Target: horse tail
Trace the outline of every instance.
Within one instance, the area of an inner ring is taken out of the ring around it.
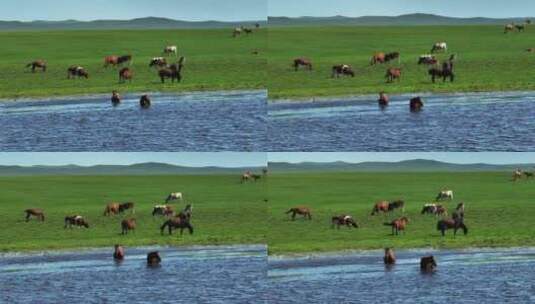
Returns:
[[[169,223],[169,220],[165,222],[164,223],[160,228],[162,236],[163,234],[163,232],[167,225],[168,227]]]
[[[466,235],[468,233],[468,229],[466,225],[463,223],[461,223],[461,227],[463,230],[464,235]]]

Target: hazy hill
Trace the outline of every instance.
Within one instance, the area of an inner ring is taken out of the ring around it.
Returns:
[[[373,16],[351,17],[340,16],[324,17],[311,17],[307,16],[295,18],[283,17],[268,17],[269,25],[272,26],[359,26],[377,26],[396,25],[398,26],[421,25],[504,25],[511,22],[521,23],[530,18],[523,17],[502,19],[478,17],[468,18],[461,18],[451,17],[429,14],[416,13],[397,16]]]
[[[128,20],[105,20],[83,21],[72,20],[56,21],[47,21],[39,20],[27,22],[17,21],[0,21],[0,30],[65,30],[88,29],[168,29],[223,28],[232,28],[243,25],[252,27],[256,22],[264,26],[268,23],[265,20],[261,21],[242,21],[232,22],[210,21],[202,21],[198,22],[177,20],[165,18],[153,17],[147,17]]]

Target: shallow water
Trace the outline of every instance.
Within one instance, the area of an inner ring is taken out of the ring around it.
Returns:
[[[323,255],[293,258],[270,258],[268,274],[269,288],[273,303],[479,303],[535,303],[535,248],[529,249],[503,249],[448,251],[416,250],[396,251],[397,263],[391,270],[386,269],[382,261],[382,251],[369,251],[344,255]],[[430,254],[434,255],[438,265],[437,271],[432,274],[422,274],[419,269],[419,261],[421,257]]]
[[[424,108],[420,113],[410,113],[407,101],[415,95],[405,95],[391,96],[390,105],[383,111],[377,106],[377,96],[366,96],[345,100],[326,100],[310,102],[270,102],[268,106],[268,128],[270,144],[270,151],[453,151],[535,151],[535,138],[531,135],[535,134],[535,92],[498,92],[494,93],[479,93],[436,95],[423,94]]]
[[[122,263],[116,264],[111,257],[113,249],[63,253],[51,252],[34,255],[0,255],[0,303],[266,303],[265,293],[267,264],[266,246],[226,246],[176,248],[162,247],[126,248],[126,258]],[[161,266],[156,268],[146,267],[146,253],[158,249],[162,258]]]
[[[108,96],[99,96],[78,98],[5,102],[0,102],[0,150],[5,151],[212,151],[264,151],[266,146],[267,112],[266,107],[267,93],[263,91],[235,91],[180,94],[151,94],[152,106],[146,110],[139,108],[139,95],[126,95],[119,106],[113,107]]]

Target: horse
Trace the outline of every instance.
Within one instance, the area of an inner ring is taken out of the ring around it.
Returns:
[[[75,216],[66,216],[64,220],[65,224],[63,229],[68,228],[66,227],[72,228],[73,224],[75,226],[89,228],[89,224],[82,216],[78,215],[73,215]]]
[[[174,228],[175,229],[180,229],[180,235],[182,235],[184,229],[188,229],[189,233],[193,235],[193,227],[190,223],[189,221],[179,217],[175,217],[166,221],[160,228],[162,236],[164,234],[164,230],[167,226],[168,230],[168,234],[171,235]]]
[[[165,202],[166,204],[174,200],[178,200],[182,201],[183,200],[183,196],[181,192],[176,192],[174,193],[170,193],[165,200]]]
[[[434,55],[428,54],[424,54],[426,55],[421,55],[418,60],[418,65],[424,64],[427,65],[437,65],[438,63],[438,61]]]
[[[147,266],[152,267],[158,266],[161,262],[161,258],[158,251],[152,251],[154,252],[149,252],[147,255]]]
[[[111,66],[115,67],[118,63],[118,56],[114,55],[110,55],[112,56],[106,56],[104,59],[104,67],[106,68],[111,65]]]
[[[306,58],[295,58],[293,62],[293,66],[296,72],[297,70],[298,72],[299,67],[302,66],[308,69],[308,70],[312,70],[312,63],[310,59]]]
[[[438,78],[442,78],[444,83],[449,77],[450,82],[454,82],[455,75],[453,71],[453,62],[449,61],[451,62],[445,62],[442,64],[442,68],[440,68],[434,67],[428,70],[428,73],[431,77],[433,83],[435,83],[435,80],[438,76]]]
[[[118,105],[121,101],[121,98],[117,91],[113,90],[115,91],[112,91],[112,94],[111,101],[114,106]]]
[[[31,67],[32,73],[36,73],[35,72],[37,68],[41,69],[42,72],[46,72],[47,68],[47,63],[43,60],[39,59],[29,63],[26,66],[26,68]]]
[[[397,201],[390,202],[388,205],[388,211],[390,212],[395,210],[396,209],[401,209],[402,212],[404,212],[404,206],[405,204],[403,200],[395,200]]]
[[[187,220],[189,222],[192,216],[192,206],[191,204],[187,204],[183,210],[179,212],[180,213],[176,216],[183,220]]]
[[[151,101],[150,97],[146,94],[140,97],[140,99],[139,103],[141,108],[146,109],[150,107],[151,105]]]
[[[522,170],[518,169],[516,169],[513,173],[512,177],[512,181],[516,181],[517,179],[521,179],[523,174]]]
[[[243,27],[238,27],[234,29],[233,32],[232,36],[235,38],[236,37],[241,35],[243,31]]]
[[[381,64],[386,62],[385,59],[385,54],[382,52],[375,52],[370,61],[370,65],[374,65],[378,63],[380,63]]]
[[[35,217],[38,218],[36,219],[44,222],[45,221],[45,217],[44,212],[42,209],[38,208],[29,208],[31,209],[27,209],[23,212],[27,213],[25,219],[27,223],[33,215]]]
[[[123,235],[128,234],[129,230],[135,230],[136,226],[136,221],[134,218],[130,218],[128,219],[124,219],[121,223],[122,232],[120,233]]]
[[[396,219],[389,223],[384,223],[385,226],[391,226],[392,228],[392,235],[400,235],[398,234],[402,231],[405,232],[405,229],[409,222],[409,219],[406,217],[403,217]]]
[[[339,75],[344,75],[348,76],[355,77],[355,74],[351,66],[349,65],[343,64],[341,65],[336,65],[332,67],[332,78],[338,78],[341,76]]]
[[[334,228],[336,224],[337,229],[340,229],[340,226],[346,226],[349,228],[353,227],[355,228],[359,228],[359,227],[357,223],[353,218],[352,216],[348,215],[341,215],[337,216],[334,216],[331,218],[332,228]]]
[[[256,181],[256,180],[261,177],[258,175],[256,175],[249,171],[243,173],[241,177],[241,181],[239,182],[243,183],[251,180]],[[258,176],[258,178],[253,177],[255,176]]]
[[[392,248],[385,248],[385,253],[383,259],[385,265],[394,265],[396,262],[396,258],[394,252]]]
[[[517,25],[519,24],[515,25],[515,29],[519,32],[524,32],[525,30],[525,25]]]
[[[387,78],[387,82],[391,83],[392,82],[397,79],[398,81],[399,82],[401,78],[401,69],[399,68],[389,68],[386,73],[385,78]]]
[[[118,212],[121,213],[122,213],[127,210],[131,209],[131,214],[133,214],[135,213],[134,204],[133,202],[127,202],[119,204],[119,207]]]
[[[398,52],[393,52],[385,54],[384,59],[385,63],[393,60],[398,59],[398,64],[400,61],[400,53]]]
[[[411,98],[409,102],[409,107],[411,112],[417,112],[421,110],[422,109],[424,105],[422,100],[421,97],[413,97],[415,98]]]
[[[128,62],[129,66],[132,62],[132,55],[124,55],[117,57],[117,65],[121,65]]]
[[[124,83],[126,80],[130,80],[128,81],[131,82],[133,77],[133,72],[130,68],[126,67],[124,68],[122,68],[119,72],[119,81],[120,83]]]
[[[421,211],[421,214],[433,214],[437,216],[447,216],[447,209],[441,205],[433,204],[424,204],[424,205]]]
[[[525,171],[523,173],[527,180],[528,179],[532,178],[534,177],[534,173]]]
[[[453,201],[453,191],[451,190],[441,190],[437,195],[435,199],[435,201],[446,200],[446,199],[451,201],[452,199]]]
[[[73,78],[71,79],[77,78],[75,77],[81,78],[83,77],[87,79],[89,76],[88,72],[82,67],[80,66],[72,66],[67,69],[67,78],[69,79]]]
[[[248,35],[254,32],[253,31],[253,30],[249,28],[243,27],[243,32]]]
[[[454,213],[452,217],[452,219],[443,219],[438,221],[437,224],[437,230],[440,231],[442,236],[445,236],[445,231],[449,229],[454,229],[454,237],[455,237],[458,230],[462,229],[465,236],[468,232],[468,229],[464,222],[463,216],[459,215],[458,213]]]
[[[167,65],[167,60],[163,57],[156,57],[152,58],[149,64],[149,66],[150,68],[155,67],[166,67]]]
[[[165,83],[165,78],[170,78],[172,82],[173,82],[177,81],[177,83],[181,81],[182,77],[181,75],[181,71],[183,67],[183,63],[185,59],[184,57],[181,57],[178,62],[178,64],[174,64],[168,67],[159,70],[158,73],[162,83]]]
[[[512,23],[508,24],[506,24],[504,28],[504,34],[508,34],[506,33],[510,32],[514,31],[514,24]]]
[[[103,214],[104,216],[115,215],[119,213],[119,203],[110,203],[106,205],[105,210]]]
[[[167,56],[169,56],[169,54],[175,54],[173,55],[177,56],[177,47],[176,45],[172,45],[170,46],[166,46],[163,51],[163,54]]]
[[[386,93],[382,91],[382,92],[379,93],[379,97],[378,102],[379,106],[383,107],[387,106],[389,102],[389,98],[387,94],[386,96]]]
[[[430,256],[422,257],[420,263],[420,270],[425,273],[429,273],[435,271],[437,264],[433,256],[432,255]]]
[[[167,216],[171,216],[175,214],[174,213],[173,206],[169,205],[157,205],[153,207],[153,209],[152,216],[159,215]]]
[[[447,46],[446,42],[438,42],[433,45],[431,50],[430,53],[432,54],[436,52],[441,51],[446,52],[447,50]]]
[[[372,214],[372,216],[379,213],[380,212],[387,213],[389,210],[388,205],[389,207],[389,202],[385,201],[380,201],[375,204],[372,210],[371,216]]]
[[[121,245],[117,244],[114,247],[114,251],[113,258],[117,261],[122,261],[124,258],[125,254],[124,249]]]
[[[311,209],[305,206],[298,206],[296,207],[291,208],[286,212],[284,213],[288,214],[292,213],[291,217],[292,221],[296,219],[295,218],[297,214],[301,215],[306,219],[311,220]]]

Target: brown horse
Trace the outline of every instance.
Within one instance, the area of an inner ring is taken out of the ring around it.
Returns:
[[[389,102],[389,98],[388,95],[384,94],[386,93],[382,91],[382,92],[379,93],[379,97],[378,102],[379,106],[383,107],[387,106]]]
[[[432,214],[438,216],[447,216],[447,210],[444,206],[435,204],[425,204],[422,209],[421,212],[421,214]]]
[[[403,217],[396,219],[389,223],[384,223],[385,226],[391,226],[392,228],[392,235],[400,235],[398,234],[402,231],[405,232],[405,229],[409,222],[409,219],[406,217]]]
[[[106,68],[111,65],[111,66],[115,67],[118,63],[118,56],[114,55],[110,55],[112,56],[106,56],[104,59],[104,67]]]
[[[372,214],[372,216],[381,212],[385,213],[389,211],[388,205],[389,207],[389,202],[385,201],[380,201],[375,204],[372,210],[371,216]]]
[[[103,214],[104,216],[115,215],[119,213],[119,203],[110,203],[106,205],[105,210]]]
[[[118,261],[122,261],[124,258],[125,254],[124,249],[121,245],[117,244],[116,243],[114,251],[113,258]]]
[[[192,216],[192,206],[191,204],[187,204],[183,210],[178,213],[177,217],[185,221],[190,221]]]
[[[127,79],[130,83],[132,80],[133,76],[133,72],[130,68],[126,67],[124,68],[122,68],[119,72],[119,82],[122,83],[126,81]]]
[[[332,226],[332,228],[334,228],[336,224],[337,229],[340,229],[340,226],[346,226],[349,228],[353,227],[355,228],[359,228],[359,227],[356,221],[349,215],[341,215],[337,216],[333,216],[331,220]]]
[[[158,266],[161,262],[161,258],[158,251],[153,251],[155,252],[149,252],[147,256],[147,265],[151,267]]]
[[[72,66],[67,69],[67,78],[69,79],[73,78],[71,79],[77,78],[75,77],[81,78],[83,77],[87,79],[89,76],[88,72],[82,67],[80,66]]]
[[[425,273],[429,273],[435,271],[437,264],[433,256],[432,255],[430,256],[422,257],[420,263],[420,270]]]
[[[153,207],[153,209],[152,216],[159,215],[167,216],[171,216],[175,214],[174,213],[173,206],[169,205],[157,205]]]
[[[128,62],[129,64],[129,66],[132,62],[132,55],[125,55],[117,57],[117,65],[121,65]]]
[[[374,65],[378,63],[380,64],[385,63],[385,54],[382,52],[376,52],[372,57],[370,63],[372,65]]]
[[[172,64],[171,66],[159,70],[158,73],[162,83],[165,83],[165,78],[170,78],[172,82],[178,81],[177,82],[177,83],[181,81],[182,77],[181,72],[183,68],[183,64],[185,59],[185,57],[180,57],[180,58],[177,64]]]
[[[131,209],[131,214],[134,214],[135,212],[134,203],[132,202],[127,202],[119,204],[119,208],[118,211],[119,213],[123,213],[125,211]]]
[[[411,112],[417,112],[421,110],[423,108],[424,104],[421,98],[422,97],[413,97],[415,98],[411,98],[409,102],[409,107]]]
[[[398,64],[400,60],[400,53],[398,52],[392,52],[390,53],[385,54],[384,59],[385,62],[388,62],[393,60],[398,59]]]
[[[447,219],[439,220],[437,223],[437,230],[441,231],[441,235],[444,236],[447,229],[454,229],[454,237],[456,236],[457,230],[462,229],[465,236],[468,232],[468,228],[464,223],[463,217],[459,216],[461,215],[455,215],[458,213],[454,213],[453,218],[451,219]]]
[[[149,96],[145,94],[140,97],[140,101],[139,101],[141,108],[143,108],[145,109],[150,107],[151,105],[151,100]]]
[[[286,212],[284,213],[288,214],[292,213],[291,217],[292,221],[296,219],[295,218],[297,214],[301,215],[306,219],[311,220],[311,209],[305,206],[298,206],[296,207],[291,208]]]
[[[27,213],[25,219],[27,223],[33,215],[35,217],[38,218],[36,219],[44,222],[45,220],[45,216],[43,210],[38,208],[30,208],[32,209],[27,209],[23,212]]]
[[[383,260],[385,265],[394,265],[396,262],[396,258],[394,252],[392,248],[385,248],[385,252]]]
[[[455,75],[453,71],[453,63],[454,62],[450,61],[449,62],[445,62],[442,64],[442,68],[438,68],[434,67],[428,70],[428,73],[431,77],[433,83],[435,83],[436,78],[442,78],[444,83],[449,77],[450,82],[453,82],[455,78]]]
[[[153,58],[152,58],[149,64],[149,67],[165,67],[167,66],[167,62],[166,58],[162,57],[155,57]]]
[[[132,218],[128,218],[130,219],[124,219],[121,223],[122,232],[120,233],[123,235],[128,234],[129,230],[135,230],[136,226],[136,219]]]
[[[389,68],[386,73],[385,78],[387,78],[387,82],[392,82],[397,79],[398,81],[399,82],[401,78],[401,69],[399,68]]]
[[[26,66],[26,68],[31,67],[32,73],[36,73],[35,72],[37,68],[41,69],[42,72],[46,72],[47,67],[47,63],[43,60],[39,59],[29,63]]]
[[[341,65],[336,65],[332,67],[332,78],[339,78],[341,74],[342,75],[348,76],[355,77],[355,73],[350,65],[343,64]]]
[[[162,236],[166,227],[168,228],[168,234],[171,235],[173,231],[173,229],[180,229],[180,235],[182,235],[184,229],[188,229],[189,233],[193,235],[193,227],[190,223],[189,220],[182,217],[177,217],[167,220],[160,228]]]
[[[89,228],[89,224],[82,216],[78,215],[74,215],[72,216],[66,216],[64,220],[65,223],[64,228],[64,229],[68,227],[71,228],[74,226]]]
[[[296,72],[298,70],[301,65],[309,70],[312,70],[312,63],[310,59],[300,57],[302,58],[298,58],[294,59],[293,64],[293,66]]]
[[[117,105],[121,102],[121,98],[117,91],[114,90],[112,93],[111,101],[113,105]]]

